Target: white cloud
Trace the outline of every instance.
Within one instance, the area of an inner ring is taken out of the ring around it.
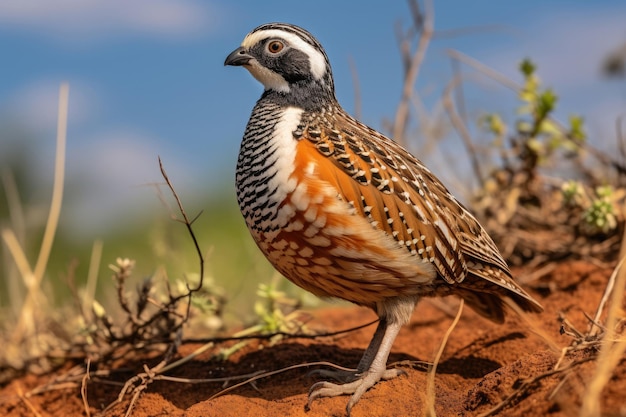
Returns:
[[[163,183],[159,169],[157,156],[161,155],[166,169],[175,181],[179,192],[183,191],[194,183],[189,164],[183,163],[169,147],[168,142],[156,137],[140,132],[135,128],[112,128],[93,134],[90,124],[97,116],[100,103],[97,93],[87,83],[72,83],[70,87],[70,94],[66,164],[66,191],[63,212],[63,227],[79,236],[100,233],[117,225],[121,227],[138,218],[145,218],[145,212],[157,213],[160,206],[153,183]],[[47,195],[52,182],[51,175],[53,171],[58,104],[59,84],[53,81],[39,80],[12,93],[4,106],[8,111],[0,115],[5,120],[11,120],[22,126],[26,126],[33,135],[29,136],[31,172],[38,183],[38,191],[42,196]],[[0,139],[0,156],[17,143]]]
[[[122,226],[137,219],[138,214],[146,220],[146,213],[158,213],[159,204],[153,183],[164,183],[158,167],[157,155],[172,155],[157,138],[124,129],[105,132],[87,138],[79,138],[80,143],[68,143],[67,168],[66,181],[69,188],[64,209],[64,215],[67,223],[63,226],[79,234],[91,233]],[[191,184],[191,174],[185,164],[173,157],[169,156],[162,161],[168,173],[175,181],[178,192],[184,191],[185,184]]]
[[[136,186],[150,182],[152,174],[157,172],[155,144],[156,139],[124,129],[102,133],[86,138],[79,138],[80,142],[69,147],[68,154],[68,163],[73,171],[72,174],[80,178],[88,179],[96,186],[109,186],[113,188],[124,188]]]
[[[35,32],[75,42],[83,42],[90,39],[114,36],[124,33],[135,33],[151,35],[176,36],[186,36],[205,31],[216,23],[214,7],[208,8],[206,4],[193,0],[108,0],[96,1],[74,0],[2,0],[0,4],[0,22],[3,26]]]
[[[60,83],[58,80],[40,79],[29,84],[12,93],[3,105],[11,118],[21,125],[25,126],[37,132],[55,132],[57,126],[58,104]],[[98,111],[99,103],[95,89],[87,83],[78,81],[70,83],[69,118],[70,126],[80,124],[88,119]]]

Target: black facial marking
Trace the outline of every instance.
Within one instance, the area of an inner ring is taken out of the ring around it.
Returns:
[[[260,40],[246,51],[252,57],[257,61],[259,65],[281,76],[289,85],[289,91],[269,89],[265,90],[260,101],[272,102],[282,106],[294,106],[310,111],[320,110],[329,101],[336,102],[332,72],[326,53],[319,42],[309,33],[301,28],[279,23],[270,23],[254,29],[251,33],[280,30],[297,36],[324,57],[326,66],[324,73],[320,79],[316,79],[312,74],[310,58],[306,53],[279,36],[272,36]],[[278,42],[283,46],[278,50],[270,49],[274,42]]]
[[[283,50],[276,54],[268,52],[268,44],[276,39],[270,38],[259,43],[250,49],[250,53],[254,56],[261,65],[281,75],[289,83],[295,83],[304,80],[312,79],[311,68],[308,56],[304,52],[290,47],[286,42],[281,40],[285,46]]]

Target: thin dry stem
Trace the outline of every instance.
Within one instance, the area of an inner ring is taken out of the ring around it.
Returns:
[[[593,417],[602,415],[601,410],[601,393],[609,382],[617,366],[623,359],[624,352],[626,351],[626,339],[613,342],[608,342],[603,343],[600,353],[597,359],[596,370],[591,380],[583,397],[583,402],[580,414],[581,417]]]
[[[346,371],[353,371],[353,369],[344,367],[325,361],[320,361],[318,362],[311,362],[293,365],[276,370],[270,371],[264,371],[255,375],[244,381],[224,389],[215,394],[208,399],[209,401],[223,395],[240,387],[251,383],[263,378],[265,378],[292,370],[296,369],[312,367],[313,366],[324,366]],[[231,378],[237,378],[236,376]]]
[[[23,250],[13,230],[9,229],[2,229],[2,237],[10,253],[13,258],[15,264],[21,277],[25,277],[32,276],[32,271],[26,255]],[[23,280],[26,282],[26,279]]]
[[[26,395],[24,395],[23,390],[22,392],[21,386],[18,385],[18,395],[21,400],[26,406],[33,414],[36,417],[42,417],[42,416],[30,401]]]
[[[515,91],[519,91],[523,87],[519,84],[511,80],[507,77],[477,60],[459,51],[452,49],[447,50],[447,52],[452,58],[472,67],[481,73],[510,89]]]
[[[461,299],[456,316],[444,335],[434,360],[431,368],[428,373],[426,389],[426,415],[429,417],[436,417],[435,404],[436,395],[435,394],[435,378],[437,367],[449,338],[452,332],[458,323],[461,317],[463,311],[464,301],[465,300]]]
[[[279,336],[291,339],[316,339],[326,337],[331,337],[356,331],[372,325],[378,322],[379,318],[370,322],[350,328],[332,332],[316,334],[296,333],[290,333],[281,331],[265,334],[249,334],[238,336],[212,338],[208,339],[204,338],[200,339],[192,338],[188,338],[184,339],[183,343],[207,343],[211,342],[216,343],[220,343],[230,341],[240,341],[249,339],[262,340],[270,340]]]
[[[222,382],[223,383],[228,383],[236,380],[243,379],[251,378],[262,374],[267,371],[261,370],[247,374],[224,377],[212,378],[188,378],[176,377],[164,375],[159,375],[154,377],[155,380],[164,381],[169,381],[178,383],[193,384],[201,384]]]
[[[393,139],[400,144],[405,144],[406,131],[408,123],[411,100],[415,83],[419,74],[419,71],[423,61],[434,30],[434,10],[431,0],[425,0],[425,12],[418,15],[419,9],[416,1],[409,2],[412,7],[415,29],[421,29],[421,34],[416,51],[410,59],[407,57],[404,58],[409,64],[405,74],[401,99],[398,106],[393,127]],[[421,24],[421,28],[417,27]],[[404,48],[405,52],[408,49]]]
[[[12,227],[19,241],[23,243],[25,242],[26,230],[26,222],[24,216],[24,212],[19,194],[18,188],[13,173],[9,168],[2,169],[2,184],[6,195],[8,211]]]
[[[17,343],[26,335],[33,334],[35,321],[33,315],[39,300],[43,302],[40,296],[40,287],[47,265],[57,227],[61,209],[64,185],[67,123],[69,92],[69,83],[62,83],[59,92],[58,124],[56,141],[57,145],[55,157],[54,180],[50,210],[37,260],[34,269],[30,272],[30,267],[26,268],[27,261],[22,249],[13,233],[3,234],[3,238],[7,241],[7,235],[12,241],[12,247],[9,248],[16,262],[22,264],[20,270],[27,289],[27,295],[13,333],[13,340]]]
[[[69,83],[61,83],[59,94],[57,132],[57,147],[55,159],[54,179],[52,197],[49,215],[37,261],[34,270],[36,285],[39,285],[46,269],[54,238],[57,228],[61,210],[64,187],[66,144],[69,95]]]
[[[22,246],[26,246],[26,223],[23,209],[17,185],[12,171],[9,167],[2,170],[2,184],[5,192],[10,223],[11,227],[16,239]],[[24,296],[24,291],[18,279],[18,270],[10,261],[9,253],[3,252],[3,257],[6,291],[10,302],[11,312],[17,317],[19,314],[19,307],[23,304]],[[4,229],[0,231],[4,236]]]
[[[612,301],[615,301],[615,294],[623,294],[623,285],[622,288],[622,292],[620,293],[616,286],[620,276],[624,276],[624,272],[620,273],[623,269],[622,267],[626,258],[622,257],[618,264],[614,269],[605,288],[604,292],[595,314],[594,318],[590,322],[590,328],[588,332],[589,337],[597,335],[600,329],[597,323],[600,323],[600,318],[603,312],[605,306],[610,297]],[[607,316],[607,323],[605,327],[609,327],[611,329],[609,322],[609,316]],[[613,316],[611,321],[615,321]],[[611,310],[613,306],[612,302]]]
[[[203,284],[205,261],[199,244],[192,227],[193,222],[202,214],[200,213],[190,221],[180,199],[173,186],[164,168],[161,158],[158,158],[159,163],[159,167],[162,175],[174,197],[180,212],[183,217],[183,221],[194,244],[197,253],[199,264],[199,279],[196,288],[191,288],[187,283],[187,287],[189,294],[189,298],[195,292],[201,289]],[[190,306],[191,302],[187,305]]]
[[[166,372],[184,364],[195,358],[209,349],[215,346],[214,342],[210,342],[203,345],[190,354],[182,358],[163,367],[160,371],[160,373]]]
[[[95,300],[96,291],[98,276],[98,272],[101,262],[103,243],[101,240],[95,240],[93,244],[92,249],[84,295],[82,309],[83,313],[88,321],[91,321],[93,317],[92,308],[93,301]]]
[[[454,101],[458,109],[458,113],[464,125],[467,125],[468,121],[465,99],[463,88],[463,83],[458,82],[453,88],[454,92]],[[460,80],[463,78],[460,66],[460,61],[453,59],[450,60],[453,76],[454,74],[454,79]]]
[[[454,77],[445,88],[443,96],[443,104],[448,114],[452,124],[459,134],[470,158],[472,168],[474,172],[474,175],[479,183],[481,189],[484,187],[484,181],[481,169],[481,164],[478,158],[478,152],[474,144],[470,133],[461,117],[457,112],[452,97],[452,93],[455,89],[457,85],[461,83],[461,79],[457,77]]]
[[[626,288],[626,269],[622,267],[623,263],[626,258],[622,258],[612,275],[617,277],[611,290],[611,303],[607,315],[604,334],[600,351],[597,359],[596,370],[591,380],[583,397],[583,402],[580,413],[581,417],[591,417],[601,415],[601,395],[602,391],[609,381],[618,363],[623,359],[623,355],[626,350],[626,337],[616,341],[615,329],[619,320],[624,318],[620,316],[624,296]],[[596,321],[600,317],[596,314]],[[607,292],[609,287],[607,284]]]
[[[86,367],[86,371],[81,381],[81,397],[83,404],[84,409],[87,416],[88,417],[91,415],[88,400],[87,386],[90,378],[90,368],[91,362],[88,358]]]

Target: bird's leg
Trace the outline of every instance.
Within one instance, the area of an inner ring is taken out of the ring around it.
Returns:
[[[361,360],[358,367],[353,381],[342,385],[323,381],[317,383],[312,386],[309,393],[307,409],[315,399],[323,397],[331,397],[341,395],[352,394],[347,406],[348,415],[351,409],[359,400],[364,393],[382,379],[391,379],[403,373],[400,369],[386,369],[386,365],[389,354],[394,341],[403,323],[397,320],[389,320],[384,316],[380,322],[372,340]]]
[[[357,375],[363,374],[365,372],[370,368],[373,361],[376,355],[380,348],[382,342],[385,336],[386,331],[388,326],[388,322],[386,317],[382,317],[380,321],[372,338],[368,347],[364,353],[357,367]]]
[[[382,317],[379,322],[375,332],[367,348],[359,362],[356,370],[332,370],[323,369],[315,370],[309,373],[309,376],[314,376],[324,378],[331,378],[338,382],[345,383],[351,382],[357,379],[365,372],[369,369],[375,356],[379,349],[387,328],[387,317]],[[390,372],[390,376],[386,378],[385,375],[381,379],[390,379],[398,375],[391,375],[397,370],[389,370]]]

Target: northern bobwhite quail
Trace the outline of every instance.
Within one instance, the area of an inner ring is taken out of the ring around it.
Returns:
[[[275,268],[294,283],[320,297],[336,297],[373,309],[380,318],[377,329],[355,372],[326,371],[322,373],[344,383],[318,382],[311,387],[308,405],[316,398],[352,394],[347,406],[348,413],[364,393],[382,379],[389,379],[401,374],[397,369],[385,369],[388,355],[401,326],[408,322],[418,300],[426,296],[458,295],[480,314],[496,322],[503,322],[505,300],[510,300],[525,311],[540,312],[542,307],[516,283],[494,243],[478,222],[419,160],[395,142],[351,117],[336,100],[330,64],[324,49],[310,33],[296,26],[282,23],[270,23],[258,27],[247,35],[240,46],[226,58],[225,65],[245,67],[266,88],[254,108],[244,133],[236,169],[236,189],[239,206],[254,240]]]

